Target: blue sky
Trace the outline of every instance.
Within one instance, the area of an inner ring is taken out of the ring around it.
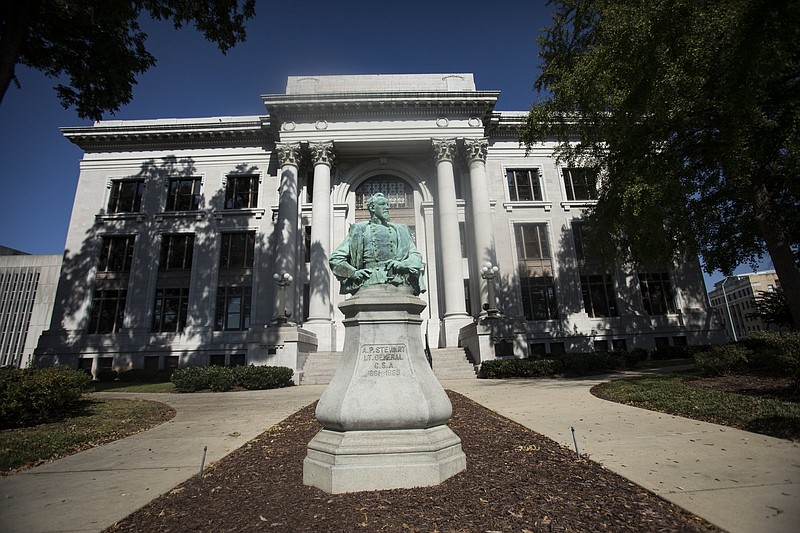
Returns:
[[[538,72],[538,34],[551,21],[545,1],[495,0],[488,5],[485,0],[376,2],[363,0],[315,1],[300,2],[258,2],[256,17],[248,23],[248,39],[224,56],[191,27],[176,31],[165,22],[142,21],[143,29],[148,33],[147,48],[157,59],[158,65],[140,77],[131,103],[106,120],[265,114],[259,95],[284,92],[287,75],[338,74],[472,72],[479,90],[501,90],[497,110],[526,110],[539,98],[532,87]],[[17,74],[23,89],[9,88],[0,107],[0,245],[38,254],[62,254],[83,152],[60,135],[59,127],[91,124],[78,118],[73,109],[63,110],[52,88],[57,83],[37,72],[18,67]]]

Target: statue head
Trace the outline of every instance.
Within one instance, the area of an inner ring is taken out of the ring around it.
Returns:
[[[367,208],[371,216],[372,222],[378,222],[385,223],[390,221],[389,206],[389,202],[383,193],[378,192],[372,195],[367,201]]]

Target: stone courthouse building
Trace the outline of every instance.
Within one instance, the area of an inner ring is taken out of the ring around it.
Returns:
[[[328,253],[345,238],[351,223],[368,218],[365,199],[378,190],[390,199],[392,221],[409,225],[427,267],[423,334],[435,362],[448,350],[476,363],[499,356],[535,356],[568,352],[707,343],[719,338],[719,326],[710,312],[697,260],[649,271],[622,269],[606,272],[583,254],[581,214],[596,200],[596,177],[585,169],[559,166],[552,156],[552,143],[537,144],[526,155],[516,132],[526,113],[495,111],[499,91],[476,90],[472,74],[290,76],[285,94],[262,95],[266,113],[258,116],[112,121],[63,129],[64,136],[84,150],[52,325],[42,336],[36,353],[42,363],[62,362],[88,369],[159,369],[198,364],[282,364],[299,370],[316,358],[340,351],[344,340],[343,317],[337,306],[344,298],[327,264]],[[480,270],[488,261],[499,269],[492,281],[501,318],[486,319],[487,287]],[[278,301],[284,301],[291,316],[285,325]],[[274,278],[287,273],[293,282],[279,286]]]

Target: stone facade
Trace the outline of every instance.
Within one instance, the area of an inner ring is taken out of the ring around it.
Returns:
[[[765,323],[756,315],[756,302],[759,298],[759,291],[772,292],[781,285],[774,269],[758,272],[730,276],[716,283],[714,288],[709,294],[711,304],[725,328],[725,332],[729,341],[736,341],[749,338],[752,333],[765,330],[776,329],[776,327]]]
[[[62,259],[62,255],[30,255],[0,246],[0,366],[25,367],[30,365],[40,334],[48,328],[53,308]]]
[[[196,364],[239,364],[249,361],[252,332],[270,326],[277,315],[275,273],[294,277],[285,298],[292,320],[316,338],[319,352],[341,351],[345,338],[338,283],[331,276],[326,257],[354,222],[368,218],[363,199],[379,190],[391,198],[392,220],[410,226],[427,267],[422,331],[429,347],[467,346],[475,362],[496,357],[655,346],[656,342],[701,344],[718,340],[720,331],[707,302],[699,264],[695,258],[650,272],[622,269],[603,273],[583,256],[578,219],[594,201],[596,180],[581,169],[561,168],[552,157],[550,143],[535,146],[526,154],[515,133],[526,113],[495,111],[499,91],[477,91],[471,74],[289,77],[286,94],[264,95],[265,116],[99,122],[90,127],[64,128],[65,136],[84,150],[54,318],[37,351],[44,362],[149,369]],[[500,268],[493,282],[503,319],[488,326],[480,320],[488,289],[479,269],[488,261]],[[261,350],[281,351],[281,341]]]

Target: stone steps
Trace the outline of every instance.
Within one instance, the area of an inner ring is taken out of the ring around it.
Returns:
[[[464,348],[449,347],[449,348],[430,349],[433,362],[433,372],[440,381],[452,379],[476,379],[476,374],[474,366],[467,356]],[[314,352],[309,355],[302,370],[300,385],[328,384],[333,376],[342,356],[341,352]]]
[[[300,385],[328,384],[332,378],[341,359],[341,352],[322,351],[310,353],[302,370],[300,381]]]
[[[431,349],[432,367],[435,375],[441,381],[452,379],[476,379],[476,374],[473,363],[469,359],[464,348],[456,347],[445,348]]]

